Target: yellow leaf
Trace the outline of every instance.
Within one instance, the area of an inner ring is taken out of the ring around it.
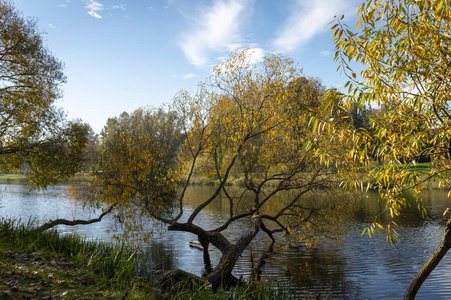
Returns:
[[[440,1],[440,2],[437,6],[435,10],[436,13],[438,14],[441,10],[443,6],[444,2],[445,1]]]

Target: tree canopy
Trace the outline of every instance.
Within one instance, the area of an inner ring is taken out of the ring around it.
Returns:
[[[184,91],[179,92],[167,110],[139,110],[130,115],[124,114],[117,119],[110,119],[104,132],[100,154],[100,171],[94,185],[100,200],[114,206],[122,223],[130,223],[129,229],[143,229],[146,225],[141,223],[140,216],[149,217],[168,225],[168,230],[189,232],[197,236],[203,246],[208,280],[216,286],[223,280],[229,280],[237,259],[261,229],[274,242],[276,232],[283,232],[295,243],[313,244],[322,236],[338,237],[341,232],[338,220],[353,207],[353,201],[345,201],[338,192],[337,170],[319,155],[320,147],[332,150],[333,146],[316,131],[309,130],[310,115],[321,111],[316,103],[323,103],[327,100],[319,81],[306,79],[289,58],[268,54],[261,63],[251,64],[248,50],[232,53],[229,58],[213,68],[213,75],[199,87],[199,92],[193,96]],[[218,183],[210,196],[187,213],[184,193],[196,175],[207,176]],[[223,224],[215,224],[213,228],[200,228],[195,222],[214,201],[221,201],[225,197],[230,210],[228,219]],[[241,220],[250,224],[235,244],[222,234],[231,224]],[[211,243],[224,254],[214,269],[209,266],[208,247]],[[228,185],[232,180],[243,186],[239,193]],[[251,199],[243,209],[244,198]],[[295,108],[299,113],[293,114]]]
[[[66,178],[77,171],[84,154],[82,149],[85,147],[89,126],[80,122],[65,122],[63,113],[54,106],[55,101],[61,97],[61,85],[66,79],[63,73],[63,64],[52,55],[43,44],[43,40],[34,20],[24,18],[8,1],[0,0],[0,170],[5,171],[25,167],[33,184],[43,187],[56,182],[59,178]]]
[[[417,199],[419,209],[426,213],[420,196],[426,182],[435,177],[438,187],[447,187],[451,168],[450,109],[449,101],[450,97],[451,46],[451,7],[449,1],[439,0],[394,0],[376,1],[370,0],[362,4],[358,12],[359,19],[355,30],[349,28],[338,18],[332,29],[337,50],[335,56],[340,68],[350,79],[346,86],[348,90],[341,105],[349,109],[352,103],[377,105],[382,108],[377,118],[370,118],[370,125],[373,130],[373,136],[364,131],[351,130],[336,132],[337,142],[355,145],[346,157],[347,161],[370,168],[369,176],[364,179],[371,181],[372,185],[378,188],[386,204],[386,209],[392,218],[400,213],[407,204],[402,192],[411,189]],[[415,169],[415,163],[419,158],[426,156],[431,158],[431,169],[425,177]],[[413,298],[422,282],[413,284],[406,295],[407,300]],[[434,258],[437,263],[450,247],[450,243],[444,243],[441,252]],[[390,239],[397,236],[391,222],[385,227]],[[357,173],[364,174],[364,169],[352,169],[346,174],[350,177]],[[369,229],[370,233],[383,227],[375,221]],[[370,157],[378,158],[376,164]]]
[[[98,162],[95,179],[92,185],[97,196],[95,200],[116,207],[115,214],[124,227],[126,236],[133,235],[137,231],[142,231],[149,219],[168,218],[172,210],[177,193],[177,169],[179,150],[180,145],[183,141],[183,134],[177,122],[176,114],[172,112],[167,112],[162,109],[139,109],[130,114],[124,113],[117,118],[109,119],[102,133],[102,142],[98,151]]]

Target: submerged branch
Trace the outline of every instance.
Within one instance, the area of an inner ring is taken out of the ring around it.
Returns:
[[[254,267],[253,263],[252,266],[252,275],[251,280],[254,281],[261,278],[262,269],[266,262],[266,261],[273,252],[274,248],[274,243],[271,243],[267,248],[262,254],[257,262],[256,266]]]

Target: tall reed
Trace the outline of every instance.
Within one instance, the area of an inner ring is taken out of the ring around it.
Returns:
[[[148,288],[153,288],[152,270],[147,266],[149,254],[139,249],[131,247],[123,243],[108,243],[97,241],[89,241],[78,234],[61,235],[55,230],[50,230],[39,232],[35,230],[35,222],[32,218],[23,224],[20,219],[12,219],[0,218],[0,241],[10,245],[16,251],[51,251],[58,255],[62,255],[72,260],[78,264],[87,266],[92,270],[106,279],[111,280],[120,285],[127,285],[136,280],[146,279],[145,283]],[[230,291],[220,290],[215,294],[206,286],[194,286],[189,282],[174,285],[175,290],[170,291],[172,299],[292,299],[296,298],[289,290],[285,284],[272,282],[264,280],[245,282]],[[320,299],[328,299],[327,296]]]
[[[108,243],[96,241],[89,241],[78,234],[61,235],[55,230],[51,230],[40,232],[34,230],[34,225],[35,221],[31,219],[26,223],[22,223],[20,219],[10,219],[0,218],[0,239],[6,241],[16,249],[21,249],[27,251],[38,251],[47,250],[55,253],[64,255],[80,265],[86,265],[107,279],[113,279],[119,282],[127,282],[136,276],[134,271],[140,262],[138,257],[142,256],[139,249],[130,247],[124,243]],[[141,270],[141,275],[150,275]]]

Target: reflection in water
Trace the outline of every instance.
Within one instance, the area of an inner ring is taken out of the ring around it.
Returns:
[[[447,192],[434,190],[424,196],[429,215],[427,219],[422,219],[414,203],[396,221],[399,225],[398,231],[402,242],[393,247],[386,243],[383,236],[375,236],[372,241],[366,237],[360,237],[361,230],[383,209],[383,204],[378,202],[376,194],[371,194],[355,217],[346,224],[348,233],[345,237],[342,245],[329,240],[322,240],[317,247],[308,248],[304,246],[283,249],[281,243],[277,243],[272,252],[266,252],[271,240],[263,233],[258,234],[254,241],[243,254],[234,270],[236,276],[250,277],[257,266],[262,255],[269,256],[261,266],[261,275],[268,277],[275,281],[284,281],[296,295],[315,296],[321,293],[329,294],[336,299],[400,299],[412,278],[438,245],[442,235],[445,221],[441,215],[446,207],[451,207],[451,203],[447,196]],[[29,191],[27,187],[19,185],[0,185],[0,217],[21,217],[24,222],[32,216],[38,224],[56,218],[92,218],[98,215],[97,211],[83,209],[83,201],[87,196],[82,186],[57,186],[42,192],[36,191]],[[167,232],[162,235],[156,234],[150,243],[143,247],[147,250],[147,261],[141,268],[157,272],[173,268],[179,268],[200,275],[204,267],[201,251],[189,246],[189,241],[197,238],[191,234],[182,232]],[[451,292],[451,260],[445,258],[420,289],[417,299],[448,299]],[[110,241],[112,236],[120,231],[111,216],[107,216],[102,222],[86,226],[62,227],[57,228],[62,234],[77,232],[91,239]],[[205,214],[199,216],[195,223],[206,228],[215,228],[219,222],[227,219],[228,201],[224,199],[208,205]],[[187,193],[187,215],[201,201],[211,194],[210,187],[191,187]],[[237,238],[236,232],[240,232],[247,228],[247,223],[235,223],[225,235],[233,240]],[[221,253],[215,248],[211,246],[210,253],[213,265],[217,263]],[[244,210],[249,204],[243,201],[237,209]],[[278,236],[278,241],[283,241],[283,236]]]
[[[157,275],[167,270],[177,268],[173,248],[167,246],[163,243],[158,241],[151,241],[143,248],[142,259],[143,263],[139,267],[141,272],[146,274],[151,273]]]

